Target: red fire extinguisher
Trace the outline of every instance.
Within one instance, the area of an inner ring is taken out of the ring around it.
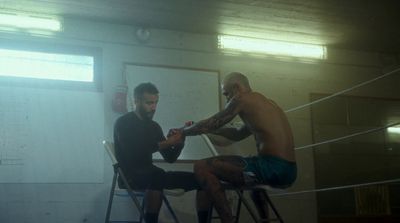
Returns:
[[[116,88],[112,101],[112,107],[113,111],[120,113],[126,113],[127,111],[127,95],[128,89],[127,85],[117,85]]]

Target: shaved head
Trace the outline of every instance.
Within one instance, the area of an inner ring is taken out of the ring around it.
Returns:
[[[251,89],[250,88],[249,82],[247,77],[241,73],[237,72],[233,72],[224,77],[223,81],[223,85],[227,86],[231,86],[235,84],[241,85],[243,87],[247,89]]]
[[[241,73],[237,72],[232,72],[224,77],[224,78],[221,85],[222,94],[226,97],[227,101],[229,101],[236,95],[240,93],[248,92],[252,92],[247,77]]]

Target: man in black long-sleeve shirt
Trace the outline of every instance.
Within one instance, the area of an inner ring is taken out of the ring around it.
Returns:
[[[162,189],[168,189],[181,188],[187,191],[200,188],[192,172],[174,171],[166,171],[154,165],[152,161],[152,154],[156,152],[160,152],[165,161],[172,163],[176,161],[184,145],[184,137],[180,132],[176,132],[169,134],[167,140],[164,136],[161,128],[158,123],[152,120],[158,101],[158,90],[152,83],[142,83],[135,88],[134,94],[136,109],[122,116],[116,122],[114,128],[114,140],[116,153],[116,157],[119,162],[122,169],[127,176],[129,184],[133,189],[140,190],[146,190],[145,211],[145,223],[152,223],[158,221],[158,215],[162,202]]]

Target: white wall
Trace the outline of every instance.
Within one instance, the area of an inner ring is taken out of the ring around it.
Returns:
[[[277,61],[272,58],[255,58],[244,56],[234,57],[217,53],[215,36],[159,30],[151,30],[151,37],[148,43],[138,43],[135,38],[135,27],[124,26],[75,20],[66,20],[64,33],[52,38],[0,33],[0,41],[5,44],[9,40],[20,40],[35,43],[63,44],[96,47],[102,49],[102,72],[105,103],[105,139],[112,140],[112,125],[118,114],[111,111],[111,99],[116,86],[122,83],[122,68],[124,62],[166,65],[219,70],[223,76],[232,71],[240,71],[248,75],[254,90],[262,92],[286,109],[309,102],[309,92],[332,93],[381,74],[383,66],[380,53],[358,52],[342,50],[329,50],[329,60],[319,64]],[[105,173],[103,184],[0,184],[0,222],[33,222],[103,222],[112,175],[111,164],[106,156],[104,165]],[[317,222],[315,194],[301,195],[274,199],[283,216],[287,222]],[[297,152],[299,171],[299,178],[292,190],[310,189],[314,187],[314,170],[312,149]],[[312,143],[309,108],[288,115],[295,134],[296,145],[303,145]],[[400,79],[391,77],[390,81],[382,81],[354,93],[360,95],[392,97],[400,97],[395,88],[399,85]],[[240,153],[254,153],[252,139],[238,145],[249,150]],[[195,222],[194,209],[192,215],[181,212],[182,222]],[[173,169],[191,169],[190,165],[171,166],[162,164]],[[119,211],[120,215],[132,215],[128,212]],[[185,206],[192,201],[185,200]]]

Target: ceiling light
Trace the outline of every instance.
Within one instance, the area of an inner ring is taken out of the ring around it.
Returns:
[[[61,23],[60,21],[53,18],[42,18],[38,17],[26,16],[10,14],[0,14],[0,26],[7,27],[13,27],[23,29],[49,30],[50,31],[61,31]]]
[[[313,59],[326,59],[326,47],[321,45],[310,44],[280,41],[260,39],[242,37],[234,36],[222,35],[218,35],[218,46],[220,49],[236,51],[243,52],[263,54],[279,56],[297,57]]]

